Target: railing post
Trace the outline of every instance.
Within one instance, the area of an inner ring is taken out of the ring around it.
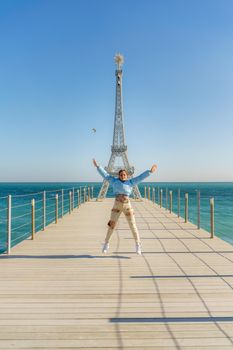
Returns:
[[[214,238],[214,198],[211,198],[210,201],[210,215],[211,223],[210,221],[211,229],[211,238]]]
[[[150,185],[148,188],[148,200],[150,200]]]
[[[81,185],[79,188],[79,206],[81,206]]]
[[[31,239],[34,240],[35,234],[35,199],[32,199],[31,202]]]
[[[189,222],[188,221],[188,193],[185,193],[185,223]]]
[[[72,194],[70,190],[69,192],[69,214],[71,214],[72,198]]]
[[[79,195],[79,205],[83,204],[82,203],[82,189],[80,186]]]
[[[89,202],[91,198],[90,197],[90,187],[88,187],[88,200]]]
[[[163,196],[163,189],[161,189],[160,192],[160,208],[162,208]]]
[[[159,186],[157,190],[158,206],[159,205],[160,191]]]
[[[79,206],[79,190],[77,190],[77,209]]]
[[[180,217],[180,189],[178,189],[178,217]]]
[[[7,254],[10,254],[11,248],[11,212],[12,208],[10,207],[12,206],[11,203],[11,198],[12,198],[10,194],[8,197],[8,202],[7,219]]]
[[[94,187],[92,185],[92,199],[94,199]]]
[[[153,186],[152,191],[152,200],[154,204],[155,202],[155,189]]]
[[[198,190],[197,193],[197,228],[200,229],[200,190]]]
[[[46,191],[43,191],[43,230],[45,230],[46,224]]]
[[[58,221],[58,194],[56,194],[55,199],[55,204],[56,202],[55,208],[56,206],[55,211],[55,222],[57,225]]]
[[[73,186],[72,193],[72,210],[74,210],[74,188]]]
[[[172,201],[173,203],[172,196],[172,191],[169,191],[170,197],[170,213],[172,213],[172,203],[173,205]]]
[[[166,211],[168,208],[168,189],[166,186]]]
[[[84,195],[83,203],[87,202],[86,201],[86,187],[84,187],[84,192],[83,197]]]
[[[146,200],[147,196],[147,189],[145,185],[144,187],[144,197]]]
[[[64,191],[62,188],[61,193],[61,217],[63,217],[64,213]]]

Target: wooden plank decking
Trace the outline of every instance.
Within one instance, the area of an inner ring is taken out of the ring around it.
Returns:
[[[233,348],[233,246],[217,238],[209,239],[209,234],[188,223],[146,201],[133,203],[143,245],[144,256],[136,256],[134,243],[125,218],[121,217],[116,231],[111,242],[110,253],[105,256],[100,252],[113,200],[108,199],[103,202],[89,202],[65,217],[56,225],[49,226],[46,231],[37,233],[35,241],[27,240],[13,248],[11,256],[0,256],[0,349],[31,349],[137,349],[216,349],[223,350]]]

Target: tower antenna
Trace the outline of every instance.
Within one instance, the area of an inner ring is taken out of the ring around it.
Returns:
[[[114,56],[114,59],[117,66],[117,69],[120,70],[124,63],[124,56],[122,54],[118,53]]]

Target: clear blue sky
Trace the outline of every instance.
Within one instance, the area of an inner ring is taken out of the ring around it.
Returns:
[[[100,180],[91,163],[92,156],[106,166],[110,156],[113,130],[115,96],[114,55],[120,51],[125,57],[123,84],[125,128],[129,159],[138,173],[151,166],[155,161],[158,165],[158,173],[149,178],[153,181],[233,181],[233,21],[233,0],[227,0],[80,0],[0,0],[0,154],[1,164],[0,181],[91,181]],[[98,131],[94,134],[90,131],[93,127]]]

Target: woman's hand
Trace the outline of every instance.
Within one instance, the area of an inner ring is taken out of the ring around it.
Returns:
[[[157,165],[155,164],[151,167],[151,171],[150,169],[151,173],[152,173],[156,171],[157,169]]]
[[[93,159],[93,163],[95,167],[98,167],[98,165],[95,159]]]

